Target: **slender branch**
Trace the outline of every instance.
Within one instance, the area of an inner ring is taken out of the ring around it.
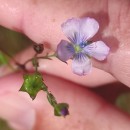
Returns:
[[[47,59],[51,60],[50,56],[51,57],[54,57],[55,55],[55,53],[51,55],[46,54],[48,55],[44,56],[38,56],[40,57],[36,56],[35,58],[38,59]],[[31,58],[29,59],[22,64],[25,65],[33,60],[34,58]]]
[[[33,58],[31,58],[26,61],[22,64],[17,61],[8,53],[2,49],[0,49],[0,51],[9,57],[17,66],[25,72],[27,72],[26,68],[26,64],[33,61],[34,59],[36,63],[38,61],[36,60],[43,59],[47,59],[51,60],[51,57],[55,57],[57,55],[55,53],[51,55],[46,54],[45,56],[36,56],[39,54],[36,53]],[[38,62],[37,65],[34,65],[36,73],[38,70]],[[9,62],[8,64],[12,67],[10,68],[13,68],[12,65],[11,66]]]
[[[33,64],[35,68],[35,72],[38,72],[38,68],[39,64],[37,60],[37,54],[38,56],[37,52],[34,56],[34,63]]]

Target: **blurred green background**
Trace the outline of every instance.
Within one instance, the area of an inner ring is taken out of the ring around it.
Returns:
[[[6,51],[8,54],[13,55],[17,53],[25,48],[30,45],[31,45],[32,41],[24,35],[16,32],[14,31],[12,31],[0,26],[0,50]]]
[[[118,82],[114,83],[99,87],[100,88],[91,89],[89,90],[96,93],[101,96],[110,103],[115,105],[117,106],[125,112],[128,112],[126,113],[130,114],[130,89],[124,85]],[[0,52],[5,52],[12,56],[21,51],[32,44],[33,42],[28,38],[22,34],[12,31],[2,27],[0,27]],[[0,130],[12,130],[8,125],[6,121],[2,119],[0,119]],[[9,58],[6,58],[6,56],[0,53],[0,63],[3,64],[8,62],[6,60]]]

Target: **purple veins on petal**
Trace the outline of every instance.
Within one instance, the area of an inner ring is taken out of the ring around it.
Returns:
[[[89,56],[101,61],[105,59],[109,53],[110,48],[102,41],[92,42],[89,41],[90,37],[91,38],[97,33],[99,29],[99,25],[97,21],[93,18],[87,17],[85,18],[73,18],[68,20],[61,25],[62,29],[62,30],[67,37],[70,41],[71,43],[68,42],[64,40],[61,41],[57,47],[57,56],[61,61],[65,62],[69,59],[71,58],[73,59],[72,64],[72,69],[75,74],[80,75],[84,75],[90,72],[92,67],[91,60],[90,62]]]
[[[72,19],[67,20],[66,22],[61,25],[62,30],[66,36],[71,42],[75,44],[76,43],[78,43],[79,27],[79,19],[72,18]]]
[[[92,65],[90,59],[85,55],[87,54],[85,54],[81,52],[82,53],[79,53],[75,54],[74,58],[72,62],[72,67],[73,73],[77,74],[78,75],[85,75],[91,71]]]
[[[97,32],[99,28],[99,24],[98,23],[95,19],[87,17],[87,18],[80,19],[78,18],[73,18],[68,20],[64,23],[61,26],[64,33],[71,42],[75,44],[81,44],[79,43],[84,42],[94,36]]]
[[[56,53],[58,58],[62,61],[65,62],[69,59],[72,58],[75,52],[73,46],[73,45],[68,42],[64,40],[60,40],[62,41],[58,44]]]
[[[88,45],[84,48],[84,50],[86,53],[87,54],[90,56],[94,57],[96,59],[101,61],[105,59],[109,53],[110,48],[102,41],[96,41],[98,42],[94,42]]]

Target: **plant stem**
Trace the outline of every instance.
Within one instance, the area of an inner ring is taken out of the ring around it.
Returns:
[[[38,55],[37,52],[34,56],[34,64],[33,64],[35,68],[35,71],[37,74],[38,70],[38,66],[37,55]]]
[[[39,56],[34,57],[38,60],[39,59],[47,59],[51,60],[50,56],[51,57],[55,57],[56,56],[55,53],[51,55],[41,56],[37,57]],[[31,58],[29,59],[26,61],[25,61],[23,65],[25,65],[33,60],[35,58]]]

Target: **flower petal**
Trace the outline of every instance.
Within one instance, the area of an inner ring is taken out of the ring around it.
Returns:
[[[83,53],[79,53],[77,54],[76,54],[72,62],[72,67],[73,73],[74,73],[81,76],[81,75],[85,75],[91,71],[92,65],[90,59],[86,56],[87,55]]]
[[[88,45],[84,48],[84,51],[89,55],[95,58],[96,59],[101,61],[105,59],[109,53],[110,48],[102,41],[96,41],[98,42],[94,42]]]
[[[99,25],[97,21],[93,18],[87,17],[88,18],[84,18],[80,20],[80,37],[82,41],[80,42],[85,42],[87,40],[91,38],[96,34],[99,29]]]
[[[69,59],[73,57],[75,51],[74,50],[73,45],[64,40],[60,40],[62,41],[58,44],[56,54],[59,59],[64,62],[65,62]]]
[[[79,33],[79,19],[73,18],[72,19],[68,19],[66,22],[61,25],[62,29],[62,30],[69,40],[73,43],[78,43],[78,41],[79,35],[78,37]]]
[[[77,18],[73,18],[68,20],[64,23],[61,25],[62,29],[62,30],[70,41],[73,43],[79,44],[86,41],[88,39],[89,39],[94,36],[97,32],[99,28],[99,24],[98,23],[95,19],[87,17],[88,18],[83,18],[79,19]]]

